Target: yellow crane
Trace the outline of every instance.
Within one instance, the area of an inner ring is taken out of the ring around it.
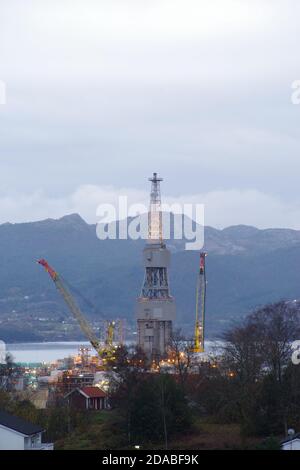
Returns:
[[[114,321],[109,321],[108,323],[107,321],[106,332],[106,336],[105,343],[107,347],[113,347],[114,338],[115,334],[115,330],[116,322]]]
[[[48,263],[45,259],[39,259],[38,264],[42,265],[48,273],[53,281],[56,287],[62,296],[69,308],[74,317],[77,321],[81,329],[85,335],[88,340],[101,358],[107,357],[114,348],[113,343],[115,323],[114,321],[108,323],[107,332],[107,337],[105,343],[105,347],[102,347],[100,342],[92,328],[77,305],[68,289],[60,276]]]
[[[198,353],[204,352],[204,337],[205,317],[206,295],[206,283],[205,262],[205,258],[207,254],[204,252],[200,252],[200,262],[199,269],[197,286],[196,295],[196,317],[195,324],[194,343],[193,352]]]

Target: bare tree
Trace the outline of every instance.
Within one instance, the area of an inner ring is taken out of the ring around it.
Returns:
[[[180,329],[177,329],[173,334],[170,341],[169,348],[170,354],[169,354],[176,371],[179,376],[180,382],[183,388],[185,388],[186,380],[188,375],[191,371],[195,364],[193,349],[193,341],[185,337],[182,333]]]
[[[223,352],[223,363],[228,368],[243,382],[254,382],[265,372],[272,372],[277,381],[281,382],[283,370],[290,361],[292,352],[291,347],[292,341],[300,338],[300,311],[297,305],[287,302],[281,302],[267,305],[257,310],[248,316],[239,326],[235,326],[226,332],[223,336],[224,341]]]
[[[275,404],[276,414],[284,428],[286,433],[290,406],[290,400],[286,398],[287,394],[287,388],[284,378],[285,373],[291,363],[292,352],[291,347],[292,341],[300,338],[300,310],[297,303],[281,302],[267,305],[250,314],[240,325],[232,328],[224,334],[223,354],[221,364],[226,374],[236,380],[233,388],[236,392],[235,401],[242,419],[244,423],[254,422],[256,414],[260,409],[273,409]],[[261,394],[262,390],[268,390],[263,399]],[[257,402],[261,402],[261,408],[257,407]]]
[[[300,338],[300,311],[299,306],[295,303],[282,301],[277,303],[267,305],[253,313],[249,318],[249,324],[254,326],[258,332],[258,336],[261,346],[261,350],[263,354],[265,367],[272,372],[276,380],[281,384],[283,371],[290,362],[292,354],[291,343],[295,340]]]
[[[0,389],[1,389],[5,391],[11,391],[13,387],[13,379],[16,374],[17,376],[20,370],[20,369],[14,362],[13,357],[8,351],[5,356],[5,360],[4,364],[0,364]]]
[[[230,376],[235,377],[242,383],[254,383],[262,375],[264,361],[264,357],[258,329],[257,325],[246,320],[239,326],[235,326],[223,335],[224,343],[221,364],[226,373]]]

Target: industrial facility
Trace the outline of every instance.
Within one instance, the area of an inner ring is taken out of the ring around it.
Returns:
[[[205,265],[206,253],[201,251],[197,279],[194,332],[187,338],[183,336],[175,348],[176,336],[175,320],[176,316],[175,301],[170,291],[169,272],[171,253],[167,248],[163,235],[163,219],[160,184],[163,180],[155,173],[149,179],[151,183],[150,203],[148,213],[148,231],[143,253],[144,277],[140,294],[136,301],[136,315],[132,323],[136,320],[137,332],[133,332],[137,339],[134,344],[126,343],[124,336],[124,325],[122,319],[104,320],[102,329],[89,320],[77,302],[73,290],[84,300],[84,296],[70,285],[45,259],[40,259],[36,262],[44,268],[88,342],[78,348],[78,353],[50,362],[31,364],[21,364],[8,376],[0,377],[0,387],[30,401],[39,409],[53,408],[59,402],[76,412],[88,411],[90,413],[111,410],[111,393],[122,380],[122,368],[137,368],[141,378],[161,372],[171,374],[177,379],[183,370],[188,371],[191,380],[197,370],[207,371],[214,370],[215,365],[206,360],[204,355],[205,343],[206,266]]]
[[[176,308],[174,299],[170,292],[168,270],[170,263],[170,252],[167,248],[163,236],[162,212],[160,183],[164,180],[155,173],[148,179],[151,183],[150,204],[148,214],[148,236],[143,252],[143,260],[145,272],[141,292],[137,300],[136,311],[138,345],[150,360],[156,362],[168,358],[170,345],[172,338],[173,327],[176,317]],[[97,353],[103,367],[108,360],[114,359],[116,350],[123,342],[123,330],[121,321],[112,321],[106,322],[106,331],[104,345],[96,335],[93,329],[80,309],[63,279],[49,264],[45,259],[41,259],[37,262],[44,267],[57,288],[88,341]],[[197,353],[204,353],[205,308],[206,298],[206,284],[205,261],[206,253],[202,252],[200,256],[200,261],[196,293],[196,299],[194,341],[192,352]]]
[[[149,178],[151,186],[150,206],[148,216],[148,239],[145,247],[143,251],[143,258],[145,270],[144,280],[141,293],[137,301],[137,310],[138,344],[148,356],[156,358],[161,358],[166,356],[168,347],[172,334],[172,328],[176,315],[176,309],[174,300],[170,293],[168,275],[168,269],[170,262],[170,253],[165,244],[163,239],[160,182],[163,180],[154,173],[153,177]]]

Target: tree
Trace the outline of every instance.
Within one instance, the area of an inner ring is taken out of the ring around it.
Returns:
[[[6,353],[5,357],[5,361],[4,363],[0,363],[0,389],[4,390],[5,391],[11,391],[13,388],[13,384],[12,384],[14,376],[18,375],[20,371],[20,367],[15,364],[13,360],[13,356],[9,353]]]
[[[248,320],[250,324],[256,328],[264,357],[264,361],[265,367],[269,369],[274,376],[275,380],[281,382],[284,368],[290,363],[292,353],[291,342],[300,338],[300,311],[298,305],[290,302],[281,301],[273,304],[269,304],[250,315]]]
[[[261,342],[260,330],[257,324],[248,318],[240,325],[235,326],[226,332],[223,336],[224,344],[222,354],[222,365],[228,375],[236,378],[239,382],[244,384],[255,383],[260,377],[262,373],[264,362],[263,346]]]
[[[113,408],[119,411],[122,421],[119,426],[126,436],[127,444],[141,443],[145,445],[151,442],[163,442],[167,448],[169,437],[180,430],[182,431],[190,426],[190,412],[184,392],[176,377],[161,373],[150,371],[148,362],[142,351],[134,349],[130,351],[125,348],[116,357],[114,369],[115,377],[111,381],[110,397]]]
[[[145,373],[149,366],[149,362],[144,354],[140,349],[135,347],[129,348],[125,346],[121,346],[115,353],[115,359],[109,363],[113,370],[113,373],[108,373],[110,386],[109,393],[112,406],[119,408],[123,419],[124,432],[128,443],[132,443],[132,426],[134,402],[136,398],[136,391],[138,386],[141,382]]]
[[[283,431],[287,432],[292,396],[289,390],[288,373],[291,366],[291,357],[292,353],[291,346],[292,341],[299,338],[300,330],[300,316],[298,306],[290,302],[280,302],[264,306],[251,314],[239,325],[233,327],[224,334],[223,354],[221,360],[221,367],[231,383],[235,405],[239,408],[240,421],[243,431],[249,434],[263,434]]]
[[[185,337],[182,333],[180,329],[177,329],[173,334],[170,340],[169,349],[169,354],[171,358],[173,364],[178,375],[180,383],[183,389],[186,391],[187,379],[192,369],[195,365],[193,349],[193,341]]]

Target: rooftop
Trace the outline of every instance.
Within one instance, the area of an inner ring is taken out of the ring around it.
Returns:
[[[89,387],[83,387],[80,391],[84,393],[86,395],[91,398],[104,398],[108,395],[105,392],[98,387],[91,386]]]
[[[298,434],[295,434],[281,441],[281,444],[283,444],[294,441],[295,440],[300,440],[300,433],[296,433]]]
[[[15,431],[28,436],[44,431],[44,428],[38,425],[33,424],[23,419],[10,414],[4,411],[0,410],[0,425],[4,426],[11,429],[15,430]]]

